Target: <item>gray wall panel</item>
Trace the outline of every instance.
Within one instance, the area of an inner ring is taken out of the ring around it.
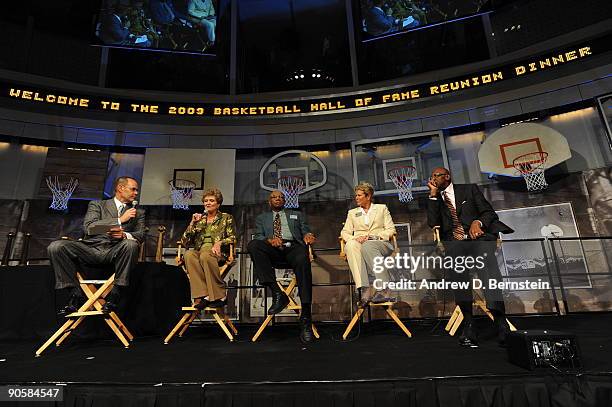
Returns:
[[[519,100],[513,101],[495,105],[488,106],[483,108],[474,109],[469,111],[470,120],[474,124],[500,119],[522,114],[521,106]]]
[[[280,147],[289,147],[294,145],[294,136],[291,132],[287,134],[259,135],[250,136],[253,138],[253,147],[257,148]]]
[[[77,142],[81,143],[85,143],[105,145],[113,145],[118,144],[117,141],[123,144],[123,135],[118,132],[101,129],[89,129],[83,128],[79,129],[77,137]]]
[[[23,132],[23,137],[62,141],[69,142],[76,142],[79,129],[74,127],[58,126],[42,125],[30,123],[26,123]]]
[[[213,137],[212,142],[212,148],[253,148],[254,145],[253,136],[219,136],[217,137]]]
[[[448,114],[424,118],[421,120],[423,128],[423,131],[431,131],[444,129],[465,126],[470,125],[470,117],[468,111],[461,111]]]
[[[212,148],[212,136],[198,136],[196,135],[192,136],[178,135],[174,134],[169,136],[169,146],[179,148],[198,148],[203,149],[208,148]]]
[[[354,128],[340,129],[336,130],[335,133],[336,142],[347,142],[369,138],[378,138],[378,128],[375,126],[369,126],[367,127]]]
[[[124,133],[124,145],[130,146],[141,147],[170,147],[170,135],[158,134],[136,133]]]
[[[413,133],[417,133],[422,131],[422,124],[420,119],[418,120],[411,120],[385,124],[377,126],[378,128],[378,137],[385,137],[408,134]]]
[[[578,86],[568,88],[555,91],[522,99],[520,101],[523,113],[533,112],[561,105],[570,104],[582,101],[582,99]]]
[[[24,123],[15,121],[7,120],[0,119],[0,134],[10,136],[22,136],[23,131],[24,127]]]
[[[297,146],[313,145],[333,143],[335,142],[335,130],[326,130],[324,131],[304,132],[294,133],[294,145]]]
[[[612,76],[608,76],[608,77],[593,81],[589,82],[579,85],[580,92],[582,96],[585,100],[589,99],[606,94],[612,93]]]

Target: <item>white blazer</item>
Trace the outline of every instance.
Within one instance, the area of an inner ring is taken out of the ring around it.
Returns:
[[[368,212],[369,225],[365,223],[365,217],[362,212],[360,207],[355,208],[348,211],[346,220],[343,228],[341,232],[341,236],[345,242],[360,236],[377,236],[384,240],[389,241],[392,235],[396,233],[395,227],[389,211],[386,205],[382,204],[372,204]]]

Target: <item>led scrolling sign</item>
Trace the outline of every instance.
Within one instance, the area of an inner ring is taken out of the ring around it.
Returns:
[[[612,36],[606,36],[574,47],[549,53],[489,70],[441,81],[410,86],[389,88],[373,91],[347,93],[332,97],[323,97],[262,103],[220,103],[210,102],[178,103],[121,98],[62,92],[54,89],[19,85],[14,83],[0,82],[0,88],[3,97],[30,104],[57,105],[75,109],[148,115],[187,116],[207,118],[230,117],[269,118],[331,114],[383,108],[416,102],[429,98],[456,93],[475,88],[482,88],[490,85],[571,64],[609,52]]]

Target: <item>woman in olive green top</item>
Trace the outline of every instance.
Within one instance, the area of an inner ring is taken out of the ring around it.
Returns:
[[[226,305],[226,287],[219,270],[219,263],[228,257],[223,254],[222,246],[228,247],[229,243],[235,242],[235,227],[233,217],[229,214],[220,212],[219,208],[224,200],[220,190],[216,189],[209,189],[204,192],[202,201],[206,210],[204,214],[194,213],[190,223],[182,237],[182,243],[195,249],[185,251],[184,259],[187,271],[190,277],[191,295],[194,300],[194,306],[200,310],[208,306],[217,307]]]

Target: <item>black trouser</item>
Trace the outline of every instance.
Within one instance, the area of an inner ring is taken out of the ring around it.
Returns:
[[[312,299],[312,275],[310,262],[307,249],[304,245],[295,242],[289,247],[276,248],[267,243],[265,240],[252,240],[248,245],[248,250],[251,256],[254,267],[254,273],[261,285],[269,285],[276,284],[276,277],[274,267],[286,263],[293,269],[297,279],[297,284],[300,298],[302,303],[311,303]]]
[[[124,239],[113,244],[104,244],[93,246],[80,241],[58,240],[51,243],[47,249],[50,260],[55,274],[56,282],[55,288],[60,289],[79,286],[76,276],[77,271],[82,271],[79,266],[84,265],[98,266],[103,265],[113,265],[115,274],[114,284],[118,286],[129,286],[129,273],[137,264],[139,252],[139,243],[135,240]]]
[[[452,241],[447,241],[443,242],[446,249],[445,256],[450,256],[454,258],[470,256],[476,259],[479,255],[484,264],[484,268],[474,267],[471,269],[476,272],[477,277],[482,281],[484,290],[483,290],[489,310],[505,315],[505,309],[502,290],[498,289],[489,289],[489,278],[501,283],[502,279],[495,253],[496,245],[496,238],[492,235],[486,235],[476,240]],[[462,272],[458,272],[457,268],[453,269],[447,269],[448,274],[447,276],[451,281],[462,282],[469,282],[469,289],[458,289],[454,290],[455,300],[460,307],[464,315],[471,315],[473,298],[472,291],[472,277],[470,271],[466,269]]]

